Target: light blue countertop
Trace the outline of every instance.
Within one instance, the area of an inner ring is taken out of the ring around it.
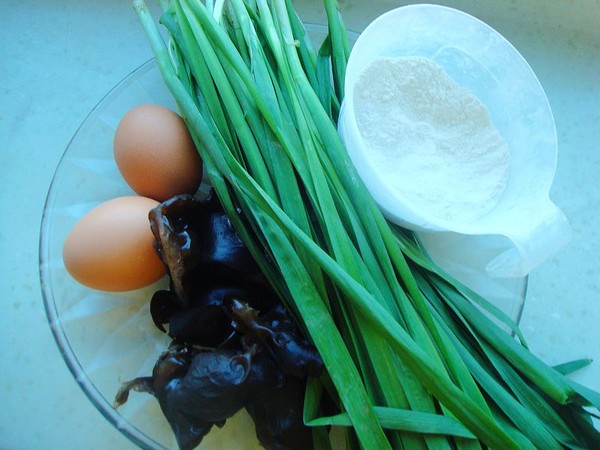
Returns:
[[[56,166],[71,137],[89,112],[112,87],[152,56],[142,31],[128,0],[77,1],[3,0],[0,18],[0,195],[0,287],[3,309],[0,320],[0,449],[14,450],[91,449],[127,449],[136,447],[103,418],[79,388],[58,351],[46,319],[39,282],[38,255],[40,225],[45,198]],[[569,217],[574,233],[571,243],[532,273],[521,326],[533,352],[552,365],[581,357],[595,359],[591,366],[573,375],[575,380],[600,391],[600,27],[600,4],[595,0],[569,1],[499,1],[484,2],[466,1],[442,2],[478,16],[505,35],[525,55],[544,86],[555,114],[559,143],[559,160],[552,196]],[[379,13],[404,2],[341,2],[349,27],[358,31]],[[319,1],[297,2],[303,19],[318,22]]]

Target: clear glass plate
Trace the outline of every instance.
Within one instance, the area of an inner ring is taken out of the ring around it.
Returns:
[[[40,272],[42,291],[49,323],[63,357],[80,387],[105,418],[134,443],[145,449],[177,449],[177,444],[157,402],[151,395],[132,393],[127,403],[118,409],[113,408],[113,400],[121,382],[137,377],[150,375],[156,359],[169,343],[169,338],[154,327],[149,311],[149,300],[156,289],[167,285],[166,278],[144,289],[122,293],[108,293],[91,290],[75,282],[65,270],[62,259],[62,244],[71,227],[93,207],[111,198],[133,193],[122,179],[113,160],[112,137],[120,119],[130,108],[145,103],[157,103],[176,110],[173,99],[163,83],[155,60],[150,60],[128,76],[104,97],[81,124],[59,162],[48,193],[42,220],[40,247]],[[254,436],[253,425],[247,414],[241,412],[227,422],[223,429],[214,428],[198,448],[210,450],[248,450],[261,448]],[[483,294],[491,292],[507,306],[505,310],[515,319],[519,317],[525,296],[526,280],[514,280],[504,286],[470,273],[472,282],[479,283]],[[325,28],[319,25],[306,25],[315,42],[321,42]]]

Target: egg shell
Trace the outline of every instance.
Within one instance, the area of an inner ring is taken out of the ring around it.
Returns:
[[[124,196],[107,201],[94,208],[79,220],[70,231],[63,245],[63,260],[66,268],[73,278],[82,284],[94,289],[106,291],[126,291],[141,288],[158,280],[166,273],[166,269],[153,247],[154,237],[150,228],[148,212],[159,204],[155,200],[138,196]]]
[[[184,120],[177,113],[160,105],[147,104],[135,107],[125,114],[116,129],[113,141],[113,151],[116,164],[125,181],[139,195],[163,201],[180,194],[195,194],[202,179],[202,162]]]

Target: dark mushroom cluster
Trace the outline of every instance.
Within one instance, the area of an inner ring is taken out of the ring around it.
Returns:
[[[257,437],[266,449],[289,450],[304,450],[312,448],[312,432],[303,423],[302,415],[305,384],[307,376],[319,376],[323,367],[321,359],[313,346],[304,338],[275,293],[270,287],[214,195],[200,201],[188,195],[180,195],[160,204],[150,214],[151,227],[156,240],[154,246],[169,271],[170,289],[157,291],[151,299],[151,315],[156,326],[172,338],[171,346],[158,358],[151,376],[134,379],[123,384],[115,399],[115,406],[125,403],[131,390],[150,393],[155,396],[176,437],[180,449],[194,449],[214,425],[223,426],[226,420],[242,408],[246,409],[254,421]]]

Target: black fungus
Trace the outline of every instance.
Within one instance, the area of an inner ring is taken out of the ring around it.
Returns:
[[[305,384],[304,380],[292,377],[287,377],[284,383],[277,387],[273,387],[262,395],[256,396],[246,408],[255,423],[256,436],[264,448],[271,450],[307,450],[313,448],[312,432],[303,424],[303,406],[305,390]]]
[[[205,200],[199,200],[187,195],[179,195],[162,203],[150,212],[149,218],[157,252],[165,264],[170,278],[170,289],[156,292],[151,299],[150,309],[153,321],[161,331],[166,331],[166,323],[170,337],[181,341],[209,347],[213,347],[232,333],[223,302],[230,297],[242,297],[254,307],[262,311],[270,310],[278,301],[276,294],[267,283],[254,259],[237,234],[230,221],[214,195],[209,195]]]
[[[271,375],[270,371],[255,370],[251,353],[228,350],[201,351],[185,345],[173,344],[159,359],[155,365],[151,378],[144,377],[136,379],[124,384],[117,398],[118,402],[126,401],[129,389],[151,393],[157,398],[162,411],[173,430],[179,446],[182,450],[196,447],[213,426],[223,426],[226,420],[246,405],[251,394],[258,386],[272,382],[262,378],[265,374]]]
[[[187,371],[180,377],[162,384],[156,392],[161,408],[172,428],[181,449],[191,449],[197,446],[213,425],[223,426],[226,420],[246,405],[253,393],[263,385],[277,384],[276,374],[269,370],[258,370],[260,366],[257,360],[252,357],[251,353],[231,350],[215,350],[211,351],[188,352],[192,357]]]
[[[312,432],[303,423],[302,416],[305,380],[287,376],[278,367],[274,360],[257,346],[251,346],[241,350],[222,349],[212,350],[202,350],[174,343],[157,361],[151,377],[140,377],[123,384],[115,400],[116,407],[125,402],[131,390],[149,393],[156,397],[163,413],[174,433],[180,449],[187,450],[196,447],[213,426],[222,427],[226,420],[242,408],[246,408],[254,421],[257,437],[265,448],[271,450],[304,450],[312,448]]]
[[[235,231],[214,194],[202,201],[187,195],[180,195],[160,204],[149,215],[157,252],[166,266],[170,279],[169,289],[156,291],[150,301],[150,312],[155,325],[173,339],[171,345],[158,359],[150,377],[140,377],[123,384],[115,399],[115,406],[125,403],[131,390],[149,393],[155,396],[176,437],[180,449],[185,450],[196,447],[213,426],[223,426],[226,420],[242,408],[246,409],[254,420],[257,438],[267,450],[304,450],[312,448],[312,431],[303,424],[303,402],[307,376],[320,376],[323,364],[316,350],[303,335],[263,276],[251,255]]]
[[[278,304],[262,316],[248,304],[232,297],[227,303],[228,308],[232,315],[234,327],[264,344],[280,367],[282,371],[291,376],[302,378],[309,376],[318,377],[323,368],[323,363],[318,353],[312,344],[303,337],[295,323],[290,317],[282,304]]]
[[[155,249],[167,267],[172,283],[172,288],[185,304],[197,289],[201,289],[206,282],[221,281],[266,285],[261,272],[253,257],[236,232],[229,218],[223,210],[217,198],[212,192],[206,199],[200,200],[187,195],[179,195],[160,204],[150,212],[149,217],[151,229],[155,238]]]

